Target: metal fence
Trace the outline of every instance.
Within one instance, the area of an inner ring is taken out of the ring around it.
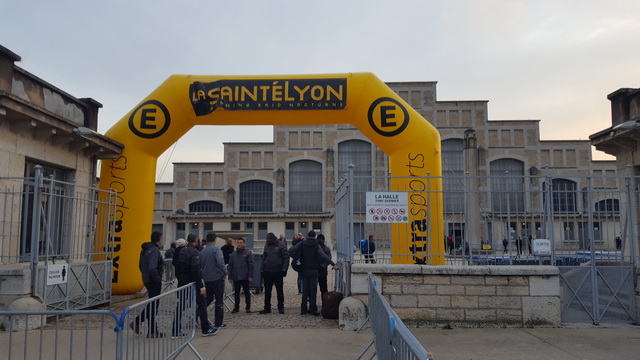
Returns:
[[[441,212],[442,224],[427,223],[427,227],[443,226],[443,237],[439,239],[427,238],[429,250],[436,246],[446,249],[444,256],[447,264],[482,264],[541,263],[532,248],[534,239],[549,239],[551,253],[541,259],[548,263],[574,265],[599,259],[634,265],[639,261],[636,234],[640,225],[638,210],[640,203],[640,178],[631,176],[563,175],[533,176],[502,174],[485,177],[463,176],[442,177],[443,189],[419,191],[391,186],[394,177],[357,177],[351,170],[336,191],[336,227],[339,258],[352,259],[356,263],[363,263],[367,260],[360,250],[359,241],[373,235],[376,243],[375,262],[390,263],[397,259],[411,256],[408,239],[392,239],[392,226],[405,226],[410,234],[410,222],[395,224],[381,222],[369,224],[366,220],[366,193],[384,191],[407,192],[410,198],[426,199],[423,210]],[[406,252],[392,252],[393,241],[407,242]],[[433,204],[429,202],[434,192],[442,193],[443,204]],[[439,177],[424,177],[424,183]],[[354,244],[357,252],[352,253]]]
[[[113,252],[113,240],[117,193],[44,177],[41,166],[35,166],[35,177],[13,178],[0,178],[0,265],[28,264],[31,270],[31,295],[40,297],[51,309],[74,309],[92,306],[109,301],[111,293],[111,259]],[[64,270],[63,281],[50,281],[46,275],[54,264]],[[104,246],[95,246],[98,240]]]
[[[174,359],[188,346],[197,358],[203,359],[190,343],[195,335],[195,287],[190,284],[126,308],[120,316],[108,310],[86,310],[24,311],[20,312],[0,311],[0,317],[4,331],[0,331],[0,345],[3,359],[165,359]],[[151,320],[146,318],[146,314],[153,313],[157,328],[164,336],[147,336]],[[137,315],[139,320],[146,319],[137,328],[135,325]],[[29,330],[35,327],[40,327],[35,330]]]
[[[433,359],[433,355],[424,348],[407,328],[399,317],[390,306],[379,290],[375,281],[369,275],[368,306],[368,321],[370,322],[373,335],[372,341],[367,346],[360,354],[357,359],[360,359],[367,354],[372,346],[374,346],[374,352],[369,359],[376,357],[381,360],[422,360]]]
[[[403,233],[409,234],[411,219],[405,223],[366,222],[366,192],[408,192],[408,198],[426,199],[425,203],[409,205],[425,212],[436,211],[442,214],[442,222],[437,224],[427,223],[427,228],[443,227],[442,239],[426,238],[425,256],[440,256],[447,265],[554,265],[560,268],[562,322],[638,322],[635,301],[638,261],[638,230],[640,226],[640,177],[611,175],[579,175],[570,173],[539,176],[492,171],[488,177],[446,175],[442,180],[443,188],[420,191],[392,186],[394,177],[357,177],[352,168],[336,190],[336,221],[338,260],[344,262],[337,284],[349,291],[350,263],[395,263],[410,259],[410,238],[393,238],[392,226],[407,227]],[[377,247],[373,256],[362,253],[358,243],[372,234]],[[429,202],[434,192],[442,194],[443,204],[434,204]],[[535,251],[538,238],[548,245],[547,251]],[[430,183],[434,177],[424,177],[422,183]]]

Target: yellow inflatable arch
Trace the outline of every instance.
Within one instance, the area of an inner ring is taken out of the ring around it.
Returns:
[[[116,214],[115,236],[112,244],[97,243],[97,247],[109,247],[114,249],[112,282],[114,295],[138,292],[143,286],[138,268],[140,245],[149,239],[153,213],[155,179],[157,158],[169,147],[195,125],[293,125],[350,123],[355,126],[388,155],[393,189],[406,189],[410,192],[407,224],[392,224],[393,253],[411,255],[394,257],[394,263],[423,263],[437,265],[444,264],[444,256],[441,182],[439,178],[423,179],[424,175],[441,176],[440,138],[437,130],[374,75],[369,73],[278,76],[198,76],[176,75],[170,77],[134,109],[109,130],[105,135],[124,144],[123,154],[112,160],[104,160],[101,167],[100,188],[118,190]]]

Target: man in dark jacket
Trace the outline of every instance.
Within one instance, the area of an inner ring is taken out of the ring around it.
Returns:
[[[239,312],[240,300],[240,292],[241,286],[245,296],[245,308],[247,313],[251,313],[251,303],[250,284],[253,279],[254,268],[253,253],[245,248],[245,241],[242,237],[237,240],[237,249],[230,254],[228,267],[229,281],[233,283],[234,289],[235,306],[231,313],[235,313]]]
[[[259,312],[261,314],[266,314],[271,312],[271,301],[272,289],[275,284],[277,295],[277,304],[279,313],[284,315],[284,299],[283,280],[287,273],[289,262],[289,256],[286,245],[282,242],[278,240],[274,233],[268,233],[266,237],[266,244],[264,248],[262,265],[261,266],[261,272],[263,276],[265,291],[264,309]]]
[[[141,272],[144,285],[148,292],[148,296],[150,299],[156,296],[160,295],[162,286],[163,264],[164,264],[162,256],[159,251],[159,247],[162,241],[162,233],[154,231],[151,235],[151,241],[142,244],[142,248],[139,261],[139,268]],[[156,325],[155,318],[158,308],[158,301],[149,302],[145,308],[129,325],[136,334],[140,333],[140,324],[148,319],[148,323],[147,338],[155,338],[164,337],[164,334],[158,332]]]
[[[327,280],[328,276],[327,266],[329,265],[329,262],[325,261],[320,264],[319,270],[318,283],[320,289],[320,293],[323,294],[327,292],[328,290]],[[331,250],[326,246],[325,242],[325,238],[323,234],[317,234],[317,241],[319,245],[327,257],[331,259]]]
[[[326,262],[332,265],[334,271],[338,269],[334,262],[326,255],[316,240],[316,233],[312,229],[306,239],[291,249],[291,257],[300,257],[304,269],[300,272],[302,279],[302,290],[301,315],[304,316],[308,314],[319,315],[317,303],[318,272],[321,263]]]
[[[178,280],[178,287],[194,282],[196,287],[196,294],[197,314],[200,320],[202,332],[202,336],[207,336],[216,334],[219,329],[214,327],[210,328],[207,312],[207,306],[205,297],[206,289],[202,277],[200,256],[200,252],[196,247],[198,239],[196,234],[189,234],[187,238],[187,245],[174,255],[178,257],[177,261],[176,276]],[[178,310],[174,323],[174,333],[180,334],[180,324],[181,314]],[[180,310],[183,307],[179,306]]]

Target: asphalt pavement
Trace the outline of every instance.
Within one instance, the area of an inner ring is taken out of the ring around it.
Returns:
[[[252,314],[245,313],[243,304],[239,313],[233,314],[226,312],[224,321],[229,326],[211,337],[201,337],[199,331],[191,344],[206,359],[224,360],[231,359],[275,359],[280,360],[297,359],[355,359],[373,338],[369,328],[360,333],[338,330],[338,320],[328,320],[318,316],[303,316],[299,314],[300,296],[297,292],[296,277],[294,272],[285,278],[285,314],[280,314],[276,311],[262,316],[256,312],[263,308],[264,293],[255,294],[252,300]],[[586,324],[549,328],[409,328],[420,343],[439,360],[511,360],[546,359],[550,360],[593,359],[640,359],[640,327],[631,325],[599,326]],[[117,312],[129,304],[140,300],[141,293],[138,297],[114,297],[114,302],[108,308]],[[189,349],[185,349],[178,359],[190,359],[195,358]],[[373,353],[370,349],[363,358],[369,359]],[[210,319],[213,320],[213,311],[209,311]],[[227,302],[232,308],[232,300],[228,298]],[[275,291],[272,302],[275,308]],[[330,275],[330,289],[333,280]]]

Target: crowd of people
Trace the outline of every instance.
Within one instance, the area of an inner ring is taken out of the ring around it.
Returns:
[[[254,255],[246,247],[245,238],[227,239],[222,247],[216,246],[217,236],[212,231],[201,241],[196,234],[189,234],[186,240],[182,239],[173,242],[164,255],[173,264],[179,287],[191,283],[197,287],[196,296],[197,314],[203,336],[213,335],[228,326],[224,322],[224,313],[225,283],[227,279],[232,284],[234,293],[234,306],[230,313],[239,313],[241,304],[240,293],[244,292],[244,306],[246,313],[252,313],[250,288],[255,276]],[[300,315],[320,315],[316,299],[319,286],[321,295],[327,292],[328,265],[335,270],[339,269],[331,258],[331,250],[326,246],[324,235],[310,231],[306,237],[301,234],[294,235],[290,248],[284,235],[267,234],[259,270],[264,286],[264,307],[257,313],[264,314],[272,313],[272,293],[275,286],[277,311],[284,315],[284,279],[287,275],[291,263],[298,275],[298,291],[301,295]],[[152,232],[151,241],[144,243],[140,255],[139,268],[150,299],[161,294],[164,261],[160,251],[163,241],[161,232]],[[160,338],[168,336],[158,330],[155,320],[157,305],[152,302],[128,325],[137,334],[141,333],[141,323],[147,322],[147,338]],[[181,332],[180,314],[175,315],[171,337],[187,336]],[[208,306],[214,303],[214,320],[212,324],[208,318]],[[183,306],[178,305],[178,314]]]

